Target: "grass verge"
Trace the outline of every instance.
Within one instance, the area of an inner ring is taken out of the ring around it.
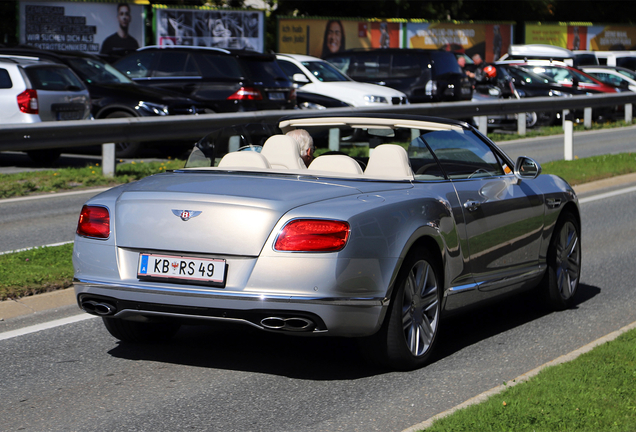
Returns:
[[[74,273],[72,263],[72,257],[73,243],[59,246],[35,248],[30,250],[0,255],[0,300],[5,300],[9,298],[17,298],[56,290],[71,286]]]
[[[607,343],[600,346],[570,362],[547,368],[529,381],[512,387],[480,404],[465,408],[448,417],[435,421],[426,432],[498,431],[636,431],[636,338],[636,330],[632,330]]]
[[[102,172],[102,167],[98,164],[80,168],[65,168],[50,170],[4,174],[0,176],[0,198],[8,198],[35,194],[74,190],[90,187],[106,187],[138,180],[149,175],[173,169],[183,168],[185,161],[179,160],[170,160],[165,162],[134,162],[116,165],[115,177],[103,177]]]

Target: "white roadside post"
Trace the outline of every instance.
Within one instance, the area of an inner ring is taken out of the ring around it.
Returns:
[[[332,151],[339,151],[340,149],[340,130],[337,128],[333,128],[329,129],[329,150]]]
[[[587,129],[591,129],[592,125],[592,108],[588,107],[584,109],[584,128]]]
[[[632,123],[632,105],[631,103],[629,104],[625,104],[624,110],[625,112],[625,123],[630,124]]]
[[[105,177],[114,177],[115,173],[115,143],[106,143],[102,145],[102,172]]]
[[[527,135],[526,134],[526,113],[518,113],[517,116],[517,129],[518,135],[523,136]]]
[[[563,118],[564,140],[564,160],[573,160],[573,125],[572,116],[568,110],[564,110],[562,114]]]
[[[487,116],[478,116],[477,119],[479,132],[483,134],[485,136],[487,136],[488,130],[488,123]]]

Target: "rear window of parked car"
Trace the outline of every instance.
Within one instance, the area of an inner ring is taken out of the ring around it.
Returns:
[[[47,66],[45,67],[30,67],[25,69],[27,75],[33,87],[38,90],[60,91],[73,90],[80,90],[85,89],[83,83],[75,76],[71,70],[64,67],[53,67]]]
[[[12,82],[8,72],[6,69],[0,69],[0,88],[6,89],[11,88],[12,88]]]
[[[237,59],[233,57],[210,54],[202,54],[197,57],[203,78],[234,78],[241,77],[243,74]]]

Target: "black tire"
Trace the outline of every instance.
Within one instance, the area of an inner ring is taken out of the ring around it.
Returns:
[[[102,317],[105,327],[113,337],[125,342],[136,343],[146,343],[151,342],[166,341],[172,338],[180,328],[180,324],[174,323],[152,322],[146,322],[130,321],[116,318]]]
[[[363,351],[372,362],[397,370],[413,370],[425,365],[434,349],[440,325],[442,292],[441,265],[427,249],[417,248],[408,254],[397,277],[394,294],[382,328],[375,336],[361,340]]]
[[[129,158],[137,156],[142,148],[142,144],[138,142],[119,142],[115,144],[115,156],[118,158]],[[131,118],[136,116],[132,114],[124,111],[116,111],[107,115],[105,118]]]
[[[40,150],[31,150],[26,152],[30,159],[35,163],[41,166],[49,167],[53,165],[59,158],[61,154],[61,149],[42,149]]]
[[[547,270],[542,285],[547,305],[554,310],[562,310],[572,307],[574,303],[574,298],[579,285],[581,264],[580,226],[576,218],[570,213],[564,213],[558,220],[551,238],[547,256]]]

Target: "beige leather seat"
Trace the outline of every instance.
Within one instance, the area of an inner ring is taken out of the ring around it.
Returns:
[[[323,171],[352,174],[363,174],[363,171],[358,163],[351,157],[344,155],[324,155],[318,157],[312,161],[308,168],[310,170]]]
[[[294,169],[306,169],[306,166],[300,156],[300,151],[297,142],[291,137],[284,135],[273,135],[264,143],[263,148],[260,154],[264,156],[269,162],[272,168]]]
[[[234,168],[232,169],[251,168],[270,169],[271,165],[265,157],[259,153],[254,151],[242,151],[238,152],[227,153],[221,160],[218,165],[219,168]]]
[[[364,172],[365,176],[390,179],[404,179],[413,180],[414,176],[410,164],[406,150],[401,146],[393,144],[382,144],[375,148],[371,154],[366,168]]]

